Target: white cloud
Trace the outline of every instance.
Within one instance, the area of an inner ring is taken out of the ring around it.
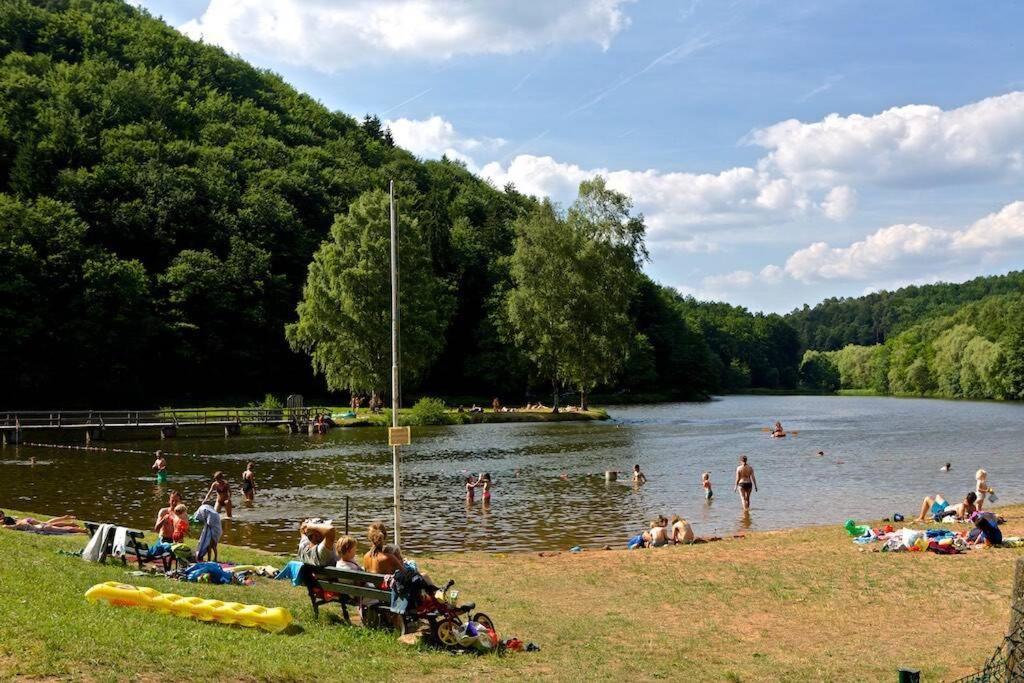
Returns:
[[[942,279],[943,272],[973,270],[980,263],[994,264],[1013,263],[1024,253],[1024,201],[1015,201],[961,229],[945,229],[914,223],[887,226],[845,246],[834,247],[821,240],[791,253],[783,267],[768,264],[757,273],[741,270],[704,277],[701,290],[725,298],[729,292],[792,281],[813,284],[829,281],[852,282],[871,282],[867,289],[876,290],[879,282],[893,283],[932,282]]]
[[[442,60],[460,54],[513,54],[552,44],[591,42],[606,50],[614,37],[630,23],[622,8],[629,0],[547,0],[541,3],[525,3],[515,0],[356,0],[341,2],[328,0],[211,0],[202,15],[179,27],[185,34],[245,55],[267,55],[276,61],[307,66],[328,73],[354,64],[393,55]]]
[[[951,232],[918,224],[897,224],[881,229],[861,240],[844,247],[830,247],[826,242],[817,242],[792,254],[787,260],[785,266],[786,273],[795,279],[807,282],[818,280],[864,280],[892,273],[897,270],[933,263],[943,257],[952,240]]]
[[[840,184],[876,183],[927,186],[977,181],[1024,172],[1024,92],[1012,92],[948,110],[929,105],[911,105],[892,108],[872,116],[831,114],[819,122],[805,123],[792,119],[753,132],[747,140],[770,151],[758,167],[807,187],[833,187]]]
[[[957,250],[985,249],[991,249],[1003,247],[1012,243],[1024,241],[1024,202],[1018,201],[1006,206],[1000,211],[983,218],[955,236],[953,245]]]
[[[837,221],[845,220],[854,212],[857,202],[857,192],[853,188],[844,185],[832,188],[826,195],[821,205],[821,209],[826,216],[831,219]]]
[[[390,129],[396,144],[421,157],[438,158],[444,155],[466,161],[472,168],[474,164],[471,154],[493,151],[507,143],[504,139],[483,137],[477,138],[461,136],[452,123],[436,115],[424,120],[416,120],[404,118],[385,121],[385,125]]]

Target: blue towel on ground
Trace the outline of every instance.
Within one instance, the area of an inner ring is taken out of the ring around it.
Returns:
[[[280,570],[274,578],[280,580],[291,579],[293,585],[296,586],[300,585],[299,572],[304,563],[297,561],[290,561],[284,568]]]
[[[201,562],[193,565],[185,571],[185,577],[187,581],[194,582],[198,581],[201,576],[208,574],[210,575],[210,583],[221,584],[227,584],[232,582],[232,574],[224,570],[219,563],[213,562]]]

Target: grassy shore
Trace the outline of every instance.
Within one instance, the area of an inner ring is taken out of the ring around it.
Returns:
[[[603,408],[592,408],[586,411],[573,410],[569,411],[563,409],[556,413],[546,410],[528,410],[519,409],[513,412],[494,412],[488,407],[484,412],[472,413],[467,411],[459,412],[453,408],[445,412],[449,424],[522,423],[603,420],[609,419],[609,415]],[[360,408],[354,417],[340,419],[335,422],[343,427],[386,427],[390,425],[390,411],[386,410],[375,413],[366,408]],[[222,418],[233,418],[236,408],[224,407],[205,407],[197,409],[206,411],[207,419]],[[328,414],[345,414],[351,412],[350,407],[338,406],[316,406]],[[399,424],[407,424],[411,409],[405,408],[399,410]],[[170,416],[174,408],[166,407],[160,410]],[[279,408],[274,410],[287,410]]]
[[[129,578],[120,564],[94,565],[56,552],[82,548],[84,539],[0,531],[0,677],[172,680],[321,680],[472,679],[533,677],[562,680],[632,680],[649,679],[755,681],[767,680],[814,681],[894,680],[901,665],[922,669],[923,680],[948,680],[977,669],[1000,641],[1008,621],[1013,564],[1022,551],[1010,549],[973,550],[962,556],[941,557],[930,553],[881,554],[858,549],[838,526],[760,533],[710,544],[629,552],[590,550],[582,553],[450,554],[416,558],[437,579],[456,577],[462,596],[493,617],[503,638],[512,635],[540,644],[541,652],[486,657],[460,656],[402,645],[386,634],[312,618],[304,589],[262,578],[252,587],[182,584],[159,577]],[[290,608],[298,626],[293,634],[277,635],[84,601],[86,588],[106,580],[122,580],[182,594]],[[281,565],[286,559],[254,550],[222,546],[222,559]],[[1009,534],[1024,533],[1024,507],[1003,508]]]

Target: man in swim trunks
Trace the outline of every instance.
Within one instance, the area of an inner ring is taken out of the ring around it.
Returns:
[[[181,504],[181,499],[180,495],[176,490],[172,490],[169,494],[168,506],[160,509],[157,514],[156,523],[154,527],[154,532],[158,533],[162,541],[165,537],[169,542],[173,535],[173,528],[174,524],[173,513],[177,505]]]
[[[253,469],[255,463],[248,462],[245,470],[242,475],[242,489],[243,495],[246,501],[251,502],[253,501],[256,487]]]
[[[752,490],[757,491],[757,483],[753,468],[748,463],[747,456],[743,455],[740,458],[740,463],[736,470],[736,477],[734,491],[739,491],[741,495],[744,511],[749,510],[750,506],[750,497]]]
[[[158,484],[162,484],[166,483],[167,479],[166,469],[167,465],[166,460],[159,449],[156,453],[156,460],[150,468],[156,472],[156,480]]]

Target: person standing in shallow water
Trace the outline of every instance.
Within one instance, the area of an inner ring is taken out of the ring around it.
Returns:
[[[156,458],[151,468],[151,469],[155,471],[157,484],[164,484],[167,480],[167,466],[166,459],[161,451],[157,450],[155,454]]]
[[[736,477],[734,491],[739,491],[742,499],[743,508],[746,512],[750,507],[750,497],[752,491],[757,491],[757,483],[753,468],[748,463],[747,456],[743,455],[740,458],[740,463],[736,470]]]
[[[248,502],[253,502],[256,486],[253,468],[255,463],[248,462],[246,468],[242,474],[242,490],[244,499]]]

